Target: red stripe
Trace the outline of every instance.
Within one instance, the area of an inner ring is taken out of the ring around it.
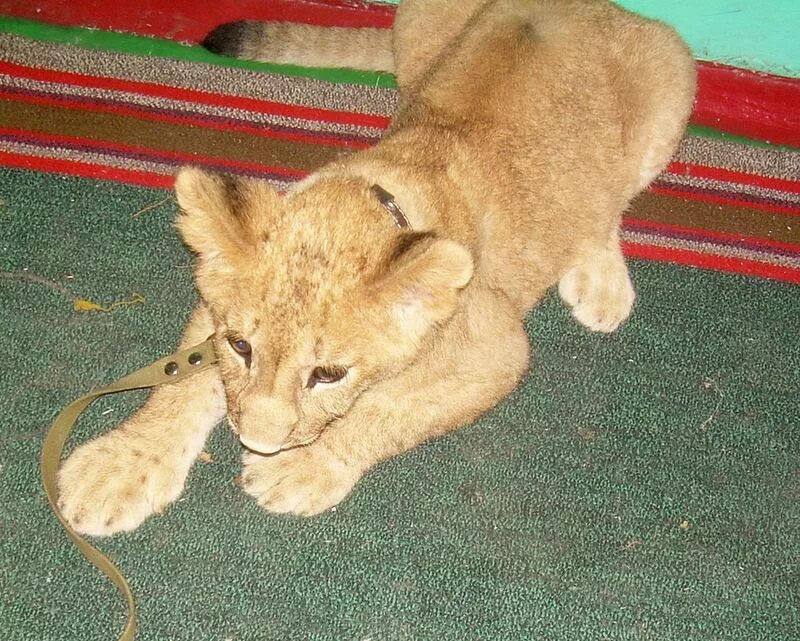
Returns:
[[[201,164],[225,167],[242,170],[247,172],[276,174],[285,176],[291,179],[299,179],[307,176],[308,172],[286,167],[271,166],[260,164],[237,161],[193,153],[189,154],[174,151],[158,150],[132,145],[88,138],[45,133],[14,128],[0,127],[0,136],[7,135],[31,138],[43,143],[69,144],[87,146],[91,147],[93,152],[117,151],[130,154],[142,154],[152,158],[157,162],[161,160],[177,160],[185,164]]]
[[[661,184],[659,185],[651,185],[647,190],[653,193],[690,200],[697,200],[714,204],[735,206],[775,213],[795,215],[800,215],[800,207],[790,207],[786,206],[774,205],[736,198],[719,195],[694,192],[686,188],[682,188],[678,186],[669,186]]]
[[[224,123],[211,120],[202,120],[196,117],[181,116],[158,113],[133,107],[108,105],[79,102],[71,102],[65,97],[51,98],[13,93],[0,90],[0,99],[66,108],[112,114],[146,120],[228,131],[233,131],[261,137],[313,144],[356,149],[360,149],[372,146],[371,143],[300,133],[287,132],[255,127],[251,125]]]
[[[676,162],[672,162],[667,169],[672,174],[732,182],[742,184],[800,194],[800,180],[790,180],[752,174],[716,167]]]
[[[170,189],[174,186],[174,176],[135,170],[122,169],[68,160],[34,157],[4,151],[0,151],[0,165],[8,167],[49,172],[96,179],[103,179],[140,186]]]
[[[683,249],[667,248],[656,246],[627,242],[622,243],[624,253],[630,258],[641,258],[664,262],[668,262],[714,270],[731,272],[800,284],[800,269],[781,266],[750,260],[705,254]]]
[[[122,91],[162,98],[202,104],[218,107],[235,108],[258,113],[267,113],[295,118],[385,129],[389,123],[389,117],[351,112],[328,110],[287,104],[244,97],[218,94],[209,92],[128,80],[31,67],[8,62],[0,61],[0,73],[40,81],[116,91]]]
[[[800,103],[800,80],[746,70],[708,62],[699,62],[698,67],[698,93],[692,123],[776,144],[800,147],[800,111],[797,107]]]
[[[691,235],[695,237],[698,242],[717,240],[721,242],[740,242],[751,245],[764,247],[766,249],[786,250],[796,252],[800,251],[800,237],[798,244],[785,243],[765,238],[734,234],[682,226],[667,224],[639,218],[624,217],[623,221],[625,228],[635,231],[650,229],[662,231],[668,234],[672,232]]]

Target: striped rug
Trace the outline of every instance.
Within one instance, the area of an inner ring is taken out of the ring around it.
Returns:
[[[317,71],[225,60],[191,47],[128,35],[42,26],[22,20],[0,18],[0,165],[71,174],[170,189],[174,172],[183,164],[195,164],[213,170],[264,178],[281,190],[332,159],[378,142],[398,100],[391,76],[344,71]],[[623,238],[627,255],[800,283],[800,150],[720,134],[707,128],[691,126],[671,166],[632,205],[625,218]]]

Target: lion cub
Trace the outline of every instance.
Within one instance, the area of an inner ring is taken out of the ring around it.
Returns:
[[[188,471],[213,426],[225,415],[244,446],[242,485],[267,511],[305,515],[320,513],[343,501],[363,474],[379,462],[471,421],[506,397],[527,369],[529,348],[521,319],[553,284],[580,323],[595,331],[610,332],[628,317],[635,296],[617,237],[621,216],[631,199],[665,167],[683,132],[692,107],[696,71],[687,48],[670,28],[627,12],[604,0],[406,0],[398,9],[392,44],[384,32],[298,28],[236,23],[216,30],[206,43],[214,49],[238,55],[288,57],[299,42],[320,44],[298,58],[304,62],[333,66],[344,51],[349,65],[392,67],[401,91],[401,105],[382,143],[324,168],[281,197],[263,182],[214,175],[192,168],[182,170],[176,179],[180,234],[197,256],[196,279],[201,301],[185,333],[184,347],[214,335],[220,365],[181,383],[157,389],[141,410],[122,427],[76,449],[60,471],[61,508],[76,530],[100,536],[131,529],[181,495]]]

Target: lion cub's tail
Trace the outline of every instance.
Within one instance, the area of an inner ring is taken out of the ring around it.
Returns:
[[[324,27],[292,23],[274,22],[239,21],[221,25],[209,33],[201,45],[215,53],[242,59],[315,67],[343,67],[375,71],[394,72],[390,30],[375,28],[358,28]]]

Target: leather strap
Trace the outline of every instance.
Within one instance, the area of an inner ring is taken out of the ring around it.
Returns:
[[[126,601],[128,617],[126,626],[117,641],[132,641],[136,633],[136,609],[132,592],[124,576],[108,558],[85,540],[68,524],[58,507],[57,473],[60,463],[64,446],[79,415],[96,399],[107,394],[176,382],[210,367],[217,362],[211,338],[204,342],[159,360],[124,377],[112,384],[92,392],[72,402],[57,416],[44,440],[40,461],[40,470],[43,486],[50,506],[69,536],[86,558],[106,575],[116,586]]]

